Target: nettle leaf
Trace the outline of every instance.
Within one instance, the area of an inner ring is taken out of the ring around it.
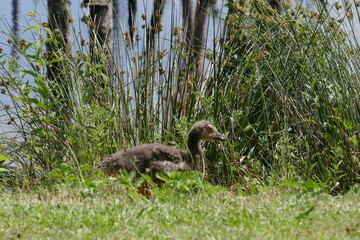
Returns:
[[[0,162],[9,160],[11,157],[4,154],[0,153]]]
[[[48,64],[50,64],[63,61],[67,59],[63,58],[56,58],[54,59],[53,59],[49,61],[48,60]]]
[[[358,140],[356,136],[352,136],[354,137],[349,137],[349,139],[354,145],[355,146],[359,145],[358,144]]]
[[[0,162],[8,160],[12,157],[10,156],[8,156],[2,153],[0,153]],[[0,149],[6,148],[2,145],[0,145]]]
[[[30,26],[24,29],[22,33],[24,33],[32,29],[36,29],[36,31],[37,31],[43,27],[39,26],[33,25],[31,26]],[[29,13],[25,14],[28,15],[28,14]]]
[[[23,49],[24,52],[26,52],[26,50],[30,48],[30,47],[35,45],[35,43],[28,43]]]
[[[28,74],[36,78],[38,77],[38,74],[32,71],[26,70],[21,70],[21,72]]]
[[[36,59],[39,59],[40,54],[42,53],[43,43],[36,43],[35,48],[35,53]]]

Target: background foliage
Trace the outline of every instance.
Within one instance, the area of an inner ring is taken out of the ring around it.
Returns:
[[[7,45],[17,42],[20,59],[11,58],[4,52],[0,53],[1,92],[10,96],[13,106],[7,105],[0,101],[3,113],[16,133],[16,137],[3,138],[5,147],[0,150],[10,158],[11,164],[1,166],[1,181],[9,185],[34,183],[48,180],[50,176],[74,176],[75,180],[83,181],[96,175],[94,168],[104,156],[124,147],[141,143],[158,141],[185,149],[187,131],[194,121],[204,119],[212,121],[228,139],[222,144],[208,144],[205,151],[210,181],[227,186],[238,184],[250,191],[254,185],[275,184],[285,179],[296,179],[296,181],[322,183],[331,191],[345,191],[360,180],[359,145],[359,70],[358,43],[356,38],[351,37],[355,30],[343,27],[345,23],[357,21],[348,4],[343,7],[344,11],[335,20],[330,12],[340,10],[339,5],[329,6],[313,12],[306,8],[283,5],[281,15],[262,1],[234,1],[229,4],[229,14],[224,21],[226,27],[221,36],[214,36],[214,49],[207,49],[203,57],[209,63],[209,67],[201,71],[183,63],[189,56],[186,45],[177,34],[177,26],[173,26],[174,34],[170,41],[171,49],[162,49],[162,32],[158,31],[154,46],[141,52],[134,50],[138,41],[146,38],[146,34],[130,43],[126,32],[117,37],[125,42],[124,60],[109,63],[103,52],[98,52],[99,61],[92,61],[87,45],[92,44],[83,40],[81,35],[74,33],[77,49],[71,56],[66,50],[59,49],[55,58],[49,59],[44,47],[46,43],[55,41],[49,28],[40,22],[31,25],[25,30],[32,33],[33,39],[22,40],[15,37],[8,31],[2,30],[1,34],[8,35],[8,41],[0,44]],[[62,81],[47,81],[45,68],[55,62],[61,67]],[[36,16],[29,16],[33,22],[37,20]],[[0,161],[9,159],[1,156]]]

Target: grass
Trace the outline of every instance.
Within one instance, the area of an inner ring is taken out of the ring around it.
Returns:
[[[264,190],[257,194],[246,196],[212,186],[208,186],[203,190],[185,193],[166,186],[154,190],[154,195],[148,199],[136,194],[132,194],[124,188],[115,183],[107,183],[98,188],[95,193],[90,193],[83,188],[73,188],[68,185],[54,186],[49,189],[42,187],[36,190],[3,191],[0,195],[0,230],[3,240],[19,236],[24,239],[354,239],[360,237],[360,210],[359,193],[349,193],[345,195],[332,196],[327,194],[301,193],[287,187],[281,187]]]

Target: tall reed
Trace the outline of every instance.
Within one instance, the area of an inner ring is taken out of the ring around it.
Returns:
[[[359,180],[359,90],[359,77],[358,39],[352,37],[358,34],[353,28],[348,28],[345,23],[357,21],[353,16],[350,4],[345,7],[345,13],[335,12],[340,8],[337,3],[333,6],[327,5],[325,10],[321,5],[316,12],[299,6],[295,8],[283,4],[283,14],[279,15],[261,0],[245,4],[236,0],[230,7],[232,13],[228,17],[228,38],[223,46],[224,52],[213,57],[222,58],[218,73],[215,78],[221,91],[217,92],[216,105],[221,106],[216,114],[227,123],[232,142],[228,163],[223,166],[228,171],[242,169],[245,174],[254,171],[256,175],[277,181],[288,177],[327,183],[333,189],[346,189]],[[334,12],[340,14],[336,20],[333,16]]]

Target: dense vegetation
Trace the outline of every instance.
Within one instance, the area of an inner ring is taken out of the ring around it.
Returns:
[[[170,40],[164,40],[162,31],[156,31],[155,45],[145,45],[146,33],[131,42],[126,31],[117,37],[123,44],[124,58],[114,58],[114,63],[107,63],[108,59],[99,51],[97,58],[102,61],[94,61],[88,49],[89,42],[84,41],[81,35],[74,31],[75,48],[73,56],[63,49],[56,51],[56,58],[50,60],[44,47],[46,43],[55,42],[54,35],[45,24],[38,22],[36,14],[29,14],[30,26],[23,32],[31,32],[33,39],[23,39],[13,36],[6,28],[0,33],[8,39],[3,45],[17,44],[20,58],[10,58],[6,52],[1,51],[1,92],[11,98],[12,105],[2,104],[1,113],[15,131],[8,139],[3,134],[0,161],[9,160],[13,164],[0,167],[3,186],[19,186],[49,182],[55,179],[85,182],[101,176],[94,168],[104,156],[124,147],[141,143],[158,141],[185,149],[186,135],[188,129],[195,120],[209,119],[228,137],[224,144],[206,146],[207,167],[211,182],[225,186],[238,185],[247,192],[259,187],[277,184],[284,181],[297,186],[310,186],[332,192],[347,191],[360,181],[359,146],[360,108],[358,40],[353,26],[358,8],[347,3],[343,6],[336,4],[315,12],[305,8],[284,5],[281,15],[262,1],[234,1],[229,7],[229,13],[224,21],[226,28],[219,27],[220,36],[214,36],[214,49],[206,49],[204,58],[209,65],[204,69],[185,65],[188,47],[179,36],[180,26],[171,26],[174,32]],[[46,81],[46,67],[55,63],[61,68],[61,78],[56,81]],[[165,41],[171,48],[162,49]],[[131,29],[136,33],[140,32],[140,27]]]

